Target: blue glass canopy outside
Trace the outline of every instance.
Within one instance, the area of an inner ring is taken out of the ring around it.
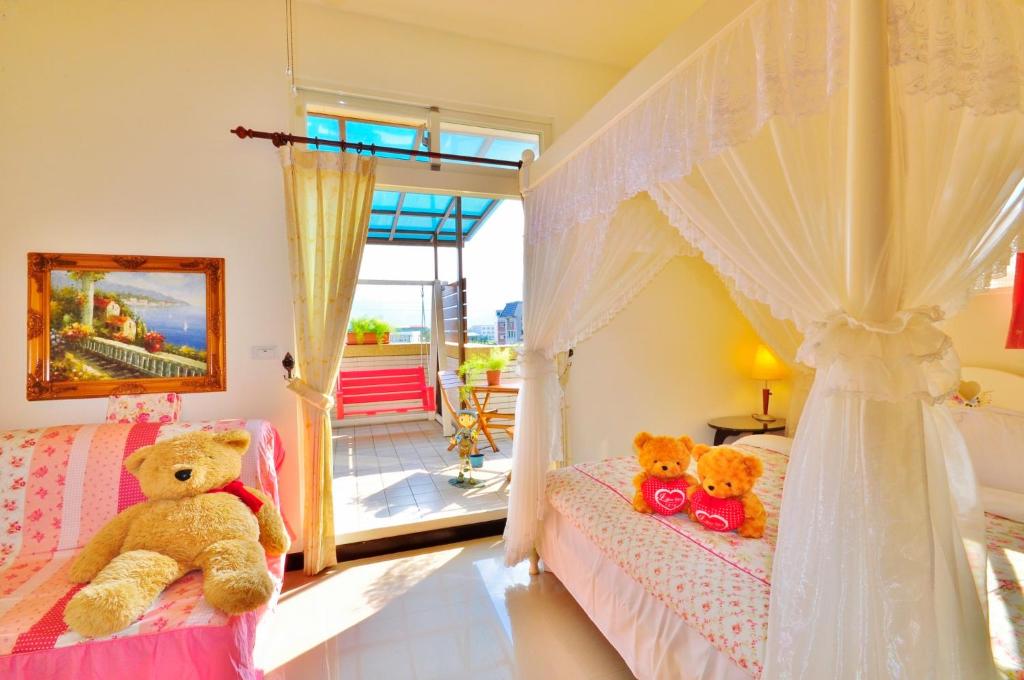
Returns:
[[[374,243],[415,244],[430,244],[435,242],[442,246],[455,246],[457,238],[456,197],[448,195],[393,191],[381,189],[374,192],[368,237],[368,242]],[[500,203],[499,199],[464,197],[462,201],[462,226],[465,242],[475,235]]]
[[[374,194],[367,241],[371,243],[457,245],[457,226],[455,197],[450,195],[378,190]],[[409,149],[429,149],[418,128],[311,114],[307,118],[307,136],[336,141],[342,139],[342,125],[346,141]],[[518,160],[524,148],[536,148],[534,144],[517,147],[518,141],[487,138],[480,135],[443,132],[441,146],[443,152]],[[464,241],[468,241],[483,225],[500,203],[499,199],[464,197],[462,201],[462,225]],[[408,160],[412,156],[378,152],[378,157]],[[337,147],[309,144],[310,149],[339,152]],[[427,158],[415,158],[426,163]]]

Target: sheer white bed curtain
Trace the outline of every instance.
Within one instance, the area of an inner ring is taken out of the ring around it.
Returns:
[[[561,456],[559,409],[562,397],[553,358],[610,319],[682,244],[695,248],[726,280],[743,310],[776,347],[804,338],[795,358],[815,375],[791,455],[781,512],[763,678],[995,678],[984,610],[984,520],[964,442],[941,403],[959,382],[959,362],[950,340],[935,324],[956,312],[1017,247],[1024,186],[1024,8],[1010,0],[759,0],[570,158],[533,185],[526,193],[525,350],[506,541],[507,561],[513,564],[528,555],[543,515],[543,475]]]

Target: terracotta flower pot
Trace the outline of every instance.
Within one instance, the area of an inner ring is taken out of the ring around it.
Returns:
[[[346,344],[351,345],[371,345],[378,344],[378,341],[376,333],[365,333],[363,336],[362,342],[359,341],[355,333],[347,332]],[[390,336],[390,332],[383,334],[379,344],[389,344]]]
[[[487,370],[486,373],[487,382],[488,386],[499,386],[500,384],[502,370]]]

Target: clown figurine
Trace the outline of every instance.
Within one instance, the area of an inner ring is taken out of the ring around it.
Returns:
[[[457,448],[460,459],[460,470],[457,478],[449,480],[452,485],[459,486],[473,486],[479,482],[473,478],[470,456],[477,453],[478,425],[478,417],[476,411],[465,409],[458,411],[456,420],[457,430],[451,438],[451,448]]]

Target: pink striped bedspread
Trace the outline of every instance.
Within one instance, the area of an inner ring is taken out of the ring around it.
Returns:
[[[252,444],[243,459],[242,482],[267,492],[279,504],[277,472],[284,454],[277,431],[266,421],[226,420],[196,423],[75,425],[0,432],[0,678],[37,679],[115,677],[118,670],[130,671],[131,677],[180,680],[187,679],[261,678],[252,655],[257,626],[264,617],[265,609],[232,618],[212,608],[203,597],[201,575],[194,571],[171,585],[135,624],[108,638],[89,641],[68,630],[63,621],[63,607],[79,588],[67,579],[72,559],[94,533],[121,510],[144,499],[137,480],[125,471],[121,462],[138,448],[188,431],[245,428],[252,434]],[[284,558],[268,559],[268,566],[280,589]]]
[[[763,540],[743,539],[736,534],[711,532],[690,521],[685,514],[669,517],[639,514],[632,509],[632,479],[638,470],[634,458],[619,458],[583,463],[548,474],[546,493],[549,505],[589,539],[604,554],[650,594],[671,609],[715,647],[756,678],[761,676],[764,641],[767,633],[772,563],[787,455],[768,449],[740,446],[763,459],[765,471],[756,488],[769,516]],[[993,515],[987,515],[990,629],[996,663],[1006,677],[1024,680],[1024,597],[1021,581],[1024,576],[1024,524]]]

